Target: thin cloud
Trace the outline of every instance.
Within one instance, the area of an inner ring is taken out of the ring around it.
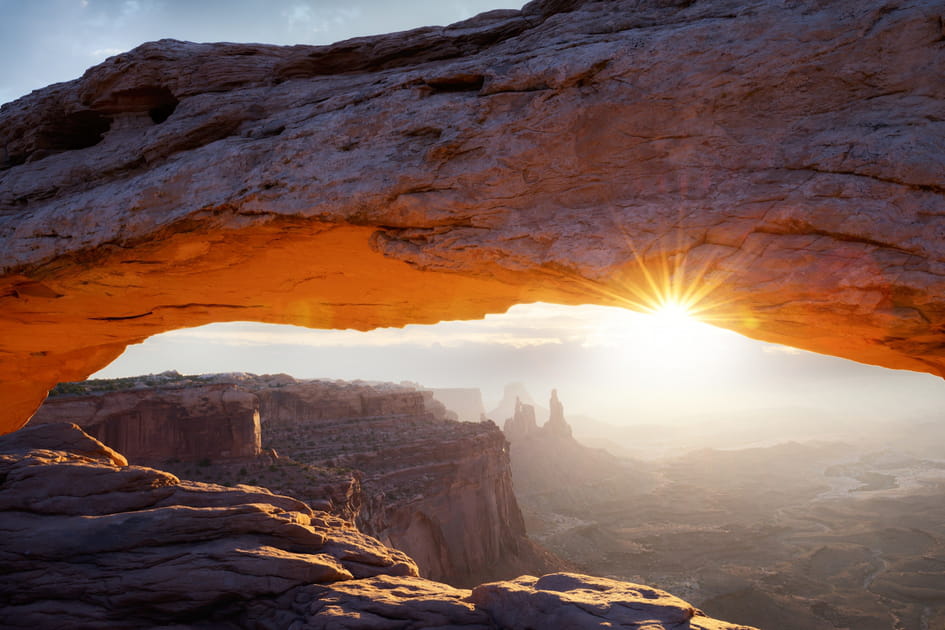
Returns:
[[[471,344],[497,345],[518,348],[575,343],[586,344],[601,334],[601,322],[615,316],[609,312],[621,310],[604,307],[566,307],[549,304],[531,304],[512,307],[507,313],[487,315],[483,320],[442,322],[436,325],[409,325],[402,328],[383,328],[366,332],[347,330],[313,330],[290,326],[271,325],[248,322],[217,324],[165,333],[163,337],[169,340],[197,341],[235,346],[288,345],[322,347],[348,347],[431,346],[456,347]]]
[[[765,345],[762,349],[763,352],[769,354],[781,354],[795,356],[803,354],[802,350],[793,347],[781,345]]]
[[[119,48],[100,48],[88,52],[89,56],[95,58],[99,59],[103,59],[122,53],[127,49]]]

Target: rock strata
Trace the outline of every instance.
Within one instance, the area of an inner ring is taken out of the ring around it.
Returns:
[[[478,317],[521,302],[600,303],[644,310],[672,297],[686,297],[712,322],[757,338],[890,367],[945,374],[945,151],[942,10],[939,0],[917,0],[891,5],[884,0],[719,0],[711,2],[536,0],[519,11],[491,12],[454,25],[358,39],[321,47],[151,42],[111,58],[75,80],[46,87],[0,108],[0,286],[2,431],[21,427],[56,382],[80,379],[106,365],[126,347],[161,331],[219,321],[248,320],[355,329]]]
[[[131,463],[147,463],[189,478],[224,484],[251,483],[304,500],[311,506],[357,522],[361,530],[410,555],[417,563],[423,576],[467,587],[485,581],[570,567],[530,541],[513,491],[507,441],[494,423],[461,423],[450,419],[452,414],[427,391],[386,383],[299,381],[287,375],[226,374],[191,376],[167,374],[62,384],[35,415],[37,424],[70,419],[114,447],[129,446]],[[256,431],[234,432],[242,423]],[[260,416],[265,449],[260,450]]]
[[[147,627],[159,620],[167,622],[219,616],[221,620],[239,615],[249,600],[281,594],[294,586],[374,576],[380,574],[417,575],[417,567],[405,554],[388,548],[327,513],[314,512],[299,501],[246,485],[234,488],[184,481],[159,470],[127,465],[124,459],[71,424],[36,425],[0,441],[0,566],[0,593],[7,627]]]
[[[404,550],[417,562],[423,576],[463,586],[529,572],[547,572],[567,565],[528,540],[523,519],[513,492],[507,441],[493,422],[459,422],[449,419],[447,410],[427,392],[389,384],[301,382],[274,388],[252,389],[262,402],[264,444],[303,463],[326,467],[342,467],[359,471],[364,502],[356,518],[359,528],[393,547]]]
[[[53,627],[126,629],[157,627],[376,629],[465,628],[472,630],[518,630],[557,627],[678,628],[680,619],[690,620],[690,628],[737,630],[744,627],[718,622],[705,626],[691,606],[663,592],[569,573],[482,585],[471,592],[417,577],[416,565],[405,555],[384,546],[339,519],[311,510],[300,501],[248,486],[232,488],[185,481],[159,470],[127,465],[124,458],[71,424],[36,425],[0,439],[0,609],[5,627],[27,629]],[[648,626],[633,620],[646,616]]]
[[[261,453],[259,401],[255,395],[230,384],[219,383],[202,386],[152,388],[110,392],[104,394],[58,396],[49,399],[34,416],[33,422],[38,424],[76,422],[88,433],[126,455],[134,463],[157,463],[171,459],[195,461],[255,457]]]

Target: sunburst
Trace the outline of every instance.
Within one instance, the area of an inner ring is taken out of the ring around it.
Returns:
[[[689,319],[727,328],[739,328],[752,327],[754,319],[746,316],[744,308],[739,308],[729,292],[721,289],[732,272],[722,270],[712,256],[698,256],[696,262],[690,254],[695,244],[686,241],[686,233],[678,229],[651,242],[644,248],[639,247],[627,230],[620,228],[633,262],[618,276],[599,283],[580,278],[578,282],[603,298],[605,302],[632,310],[678,321]],[[737,259],[729,258],[727,268],[732,269],[749,262],[743,258],[746,254],[735,252]],[[662,246],[658,243],[674,242],[671,246]]]

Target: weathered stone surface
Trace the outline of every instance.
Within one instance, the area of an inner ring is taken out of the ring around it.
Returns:
[[[81,379],[111,361],[128,344],[180,326],[235,319],[358,328],[474,317],[523,301],[592,302],[644,308],[678,289],[717,323],[751,336],[891,367],[945,374],[945,212],[945,143],[942,9],[939,2],[721,0],[706,2],[539,0],[516,12],[494,12],[454,25],[312,47],[155,42],[112,58],[76,80],[35,92],[0,109],[0,212],[3,430],[22,425],[54,382]]]
[[[230,384],[212,384],[204,386],[116,391],[98,395],[61,396],[47,399],[31,420],[36,424],[73,422],[81,426],[86,432],[126,455],[133,464],[153,464],[173,458],[187,460],[254,457],[260,454],[259,401],[255,395]]]
[[[224,374],[189,376],[167,374],[73,383],[58,387],[35,415],[32,424],[71,420],[113,447],[129,446],[131,463],[145,463],[200,481],[220,483],[250,483],[306,501],[314,509],[322,509],[357,523],[360,530],[411,556],[423,576],[461,586],[533,573],[542,573],[571,567],[529,540],[513,490],[508,445],[501,431],[492,423],[460,423],[448,418],[449,412],[427,392],[396,384],[329,381],[299,381],[287,375]],[[234,427],[250,427],[257,407],[263,412],[255,421],[255,431],[233,431]],[[267,452],[260,455],[260,418]]]
[[[416,565],[402,553],[385,547],[337,518],[313,511],[297,500],[247,486],[233,488],[183,481],[163,471],[127,465],[122,458],[72,424],[34,426],[0,439],[0,601],[5,627],[146,627],[214,615],[224,620],[238,616],[250,600],[277,595],[299,585],[375,576],[379,574],[416,575]]]
[[[243,385],[252,389],[261,401],[264,443],[304,463],[359,470],[364,502],[355,520],[361,530],[410,555],[417,563],[423,576],[461,586],[528,573],[548,572],[569,566],[530,541],[514,494],[507,441],[494,423],[461,423],[448,419],[446,410],[427,392],[397,385],[332,382],[302,382],[257,388],[249,380]]]
[[[487,584],[471,592],[417,577],[416,565],[406,556],[361,533],[342,520],[311,510],[297,500],[248,486],[233,488],[184,481],[158,470],[127,465],[124,459],[71,424],[36,425],[0,438],[0,604],[5,628],[135,628],[150,627],[407,629],[433,628],[508,629],[563,627],[597,627],[611,619],[614,627],[627,627],[628,610],[650,610],[648,629],[669,628],[694,611],[687,604],[653,589],[567,574]],[[736,630],[735,626],[719,622],[715,625],[690,625],[693,629]]]
[[[752,630],[745,626],[737,626],[709,618],[685,602],[663,591],[649,587],[607,579],[567,573],[556,573],[541,577],[525,576],[512,581],[480,585],[474,589],[469,599],[479,607],[488,610],[499,627],[520,630],[538,630],[548,628],[618,628],[656,630],[667,628],[688,628],[694,630]]]

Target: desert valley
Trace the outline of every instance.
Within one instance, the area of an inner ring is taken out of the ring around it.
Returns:
[[[478,389],[440,390],[388,383],[298,380],[286,375],[258,376],[242,373],[187,376],[171,373],[59,385],[30,426],[72,422],[127,456],[130,463],[168,471],[177,477],[245,492],[270,492],[300,500],[393,548],[387,554],[406,553],[421,575],[463,589],[485,582],[567,571],[656,586],[682,597],[710,615],[746,625],[783,630],[939,628],[945,620],[945,459],[940,455],[945,433],[942,423],[920,423],[892,434],[887,426],[867,426],[847,443],[817,439],[739,448],[735,436],[715,435],[735,447],[688,449],[680,443],[675,456],[656,455],[644,460],[581,445],[555,391],[547,407],[535,404],[522,384],[511,384],[491,415],[512,411],[500,427],[487,416]],[[647,432],[634,431],[632,448],[645,453]]]

